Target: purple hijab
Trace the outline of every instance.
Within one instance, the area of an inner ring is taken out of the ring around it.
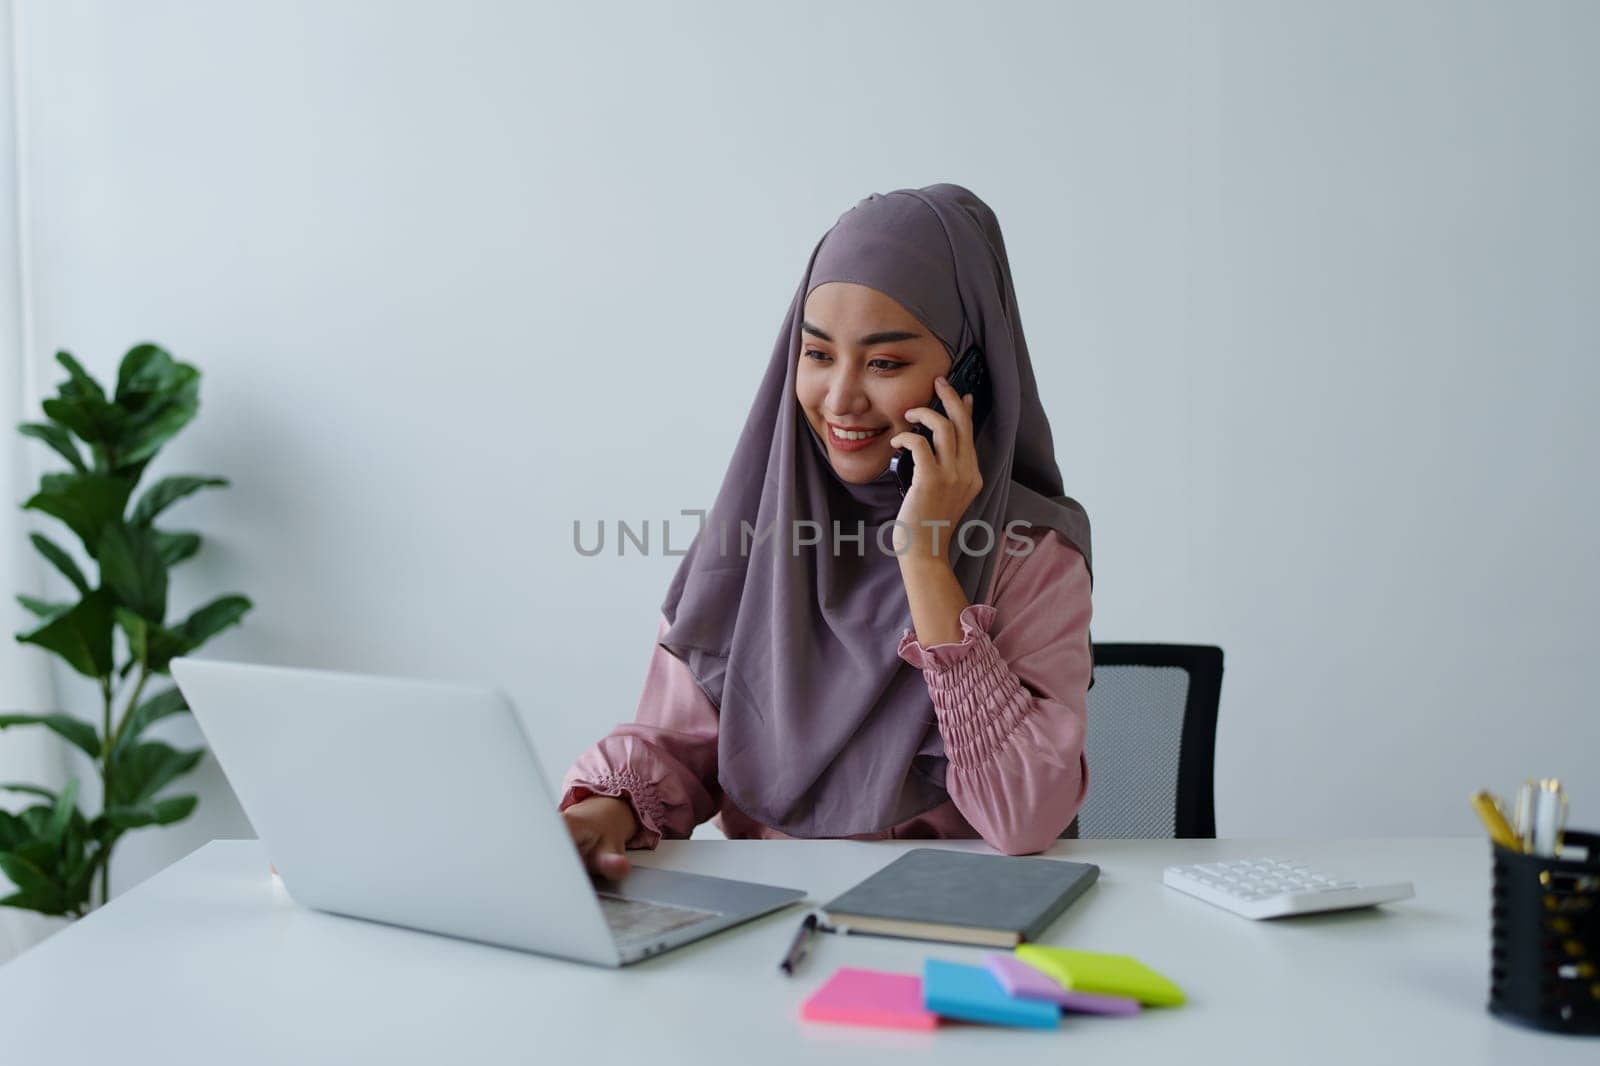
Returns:
[[[869,196],[839,218],[815,248],[770,357],[769,365],[712,509],[678,568],[662,609],[670,625],[660,644],[684,663],[719,711],[719,782],[727,797],[746,814],[793,837],[835,837],[882,831],[946,802],[946,760],[926,682],[896,654],[899,638],[912,623],[897,559],[885,550],[901,499],[888,469],[872,482],[856,485],[840,480],[794,396],[803,307],[810,290],[829,281],[855,282],[878,290],[904,305],[957,357],[974,341],[983,347],[992,380],[995,408],[975,441],[984,485],[964,519],[985,521],[996,537],[990,550],[976,532],[969,540],[974,553],[955,552],[954,570],[971,603],[984,602],[1011,521],[1053,528],[1090,561],[1089,523],[1081,505],[1065,497],[1019,318],[1006,251],[996,216],[977,196],[957,185],[941,184]],[[817,526],[796,536],[788,533],[807,521]],[[802,547],[821,527],[820,544]]]

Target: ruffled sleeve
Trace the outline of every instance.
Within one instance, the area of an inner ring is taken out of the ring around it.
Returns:
[[[592,795],[616,796],[627,800],[640,821],[639,829],[627,843],[628,848],[654,848],[662,838],[688,838],[697,824],[713,817],[722,799],[717,780],[718,713],[684,664],[659,644],[669,625],[663,617],[634,721],[619,725],[581,756],[564,776],[561,810]]]
[[[960,613],[962,641],[922,647],[909,629],[902,634],[898,650],[902,659],[923,672],[948,757],[947,788],[953,802],[976,831],[996,849],[1011,855],[1046,850],[1069,824],[1087,795],[1088,772],[1084,754],[1087,691],[1092,667],[1089,627],[1092,612],[1089,573],[1083,557],[1052,530],[1028,538],[1033,547],[1027,555],[1002,555],[990,604],[971,604]]]

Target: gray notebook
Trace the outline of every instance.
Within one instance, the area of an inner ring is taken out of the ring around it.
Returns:
[[[1038,939],[1044,929],[1097,880],[1099,869],[1096,865],[1047,859],[975,854],[920,847],[907,853],[822,907],[829,924],[851,932],[1004,947]]]

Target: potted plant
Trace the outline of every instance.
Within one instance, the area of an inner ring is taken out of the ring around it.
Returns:
[[[92,582],[72,553],[42,533],[31,534],[32,544],[76,589],[77,602],[59,603],[18,596],[36,623],[15,638],[53,653],[78,673],[95,680],[102,698],[98,724],[64,711],[0,714],[0,727],[33,726],[50,729],[91,758],[101,779],[103,803],[91,819],[78,807],[79,780],[74,776],[59,793],[29,783],[0,783],[0,788],[38,800],[16,814],[0,810],[0,868],[16,887],[0,904],[50,915],[77,917],[110,898],[110,857],[123,834],[142,827],[180,822],[196,809],[196,795],[165,795],[166,787],[195,768],[204,749],[182,750],[142,736],[154,722],[188,709],[176,687],[157,688],[173,658],[190,653],[247,613],[252,603],[240,594],[220,596],[179,620],[167,621],[169,570],[195,555],[202,543],[198,533],[157,527],[156,521],[180,500],[202,489],[228,485],[223,478],[194,475],[164,476],[137,493],[144,470],[166,442],[186,426],[198,410],[199,371],[152,344],[139,344],[124,355],[112,396],[65,351],[55,357],[69,376],[43,405],[47,422],[21,424],[20,433],[48,445],[70,468],[43,475],[38,491],[21,506],[64,523],[98,573]]]

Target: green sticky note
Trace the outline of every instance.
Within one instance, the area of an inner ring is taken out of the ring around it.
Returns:
[[[1023,943],[1015,949],[1015,957],[1056,980],[1068,990],[1132,998],[1148,1006],[1176,1006],[1186,1001],[1183,992],[1172,981],[1129,956],[1084,951]]]

